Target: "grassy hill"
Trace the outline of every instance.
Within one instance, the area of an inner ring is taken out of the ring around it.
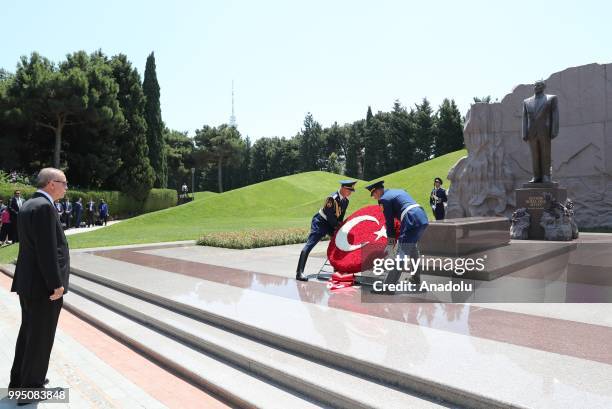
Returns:
[[[213,197],[217,195],[218,195],[218,193],[209,191],[204,191],[202,192],[195,192],[195,200],[198,200]]]
[[[325,196],[338,189],[338,181],[345,176],[318,171],[314,171],[274,179],[219,194],[208,192],[196,193],[196,200],[180,206],[142,215],[103,229],[70,237],[70,244],[73,248],[197,239],[201,233],[217,231],[230,231],[250,229],[269,229],[293,227],[308,227],[312,215],[322,206]],[[379,178],[385,180],[386,187],[406,189],[431,215],[428,200],[434,177],[439,176],[445,178],[449,169],[467,152],[463,150],[451,153],[398,172]],[[369,183],[358,180],[349,208],[350,213],[366,205],[375,203],[364,188]],[[16,250],[0,249],[0,260],[5,259],[4,255]],[[448,181],[443,186],[448,187]]]

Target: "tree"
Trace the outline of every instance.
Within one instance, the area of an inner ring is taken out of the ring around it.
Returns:
[[[339,160],[344,161],[347,155],[348,145],[348,130],[346,126],[339,126],[337,122],[334,122],[332,126],[324,129],[323,133],[326,146],[325,155],[328,156],[335,152]]]
[[[390,167],[387,171],[392,172],[406,168],[412,165],[414,161],[414,151],[415,127],[406,108],[402,106],[398,99],[394,103],[393,109],[388,117],[388,123],[389,135],[388,139],[390,151],[389,152],[389,161]]]
[[[341,174],[342,172],[342,166],[343,168],[341,161],[338,156],[335,152],[332,152],[329,156],[328,160],[327,161],[327,171],[333,173],[337,174]]]
[[[488,104],[492,102],[491,101],[492,99],[490,95],[488,95],[484,97],[473,97],[474,104],[475,103],[484,103]]]
[[[434,156],[439,156],[464,148],[463,131],[463,127],[461,114],[454,100],[444,99],[440,107],[436,116],[436,126],[434,149]]]
[[[66,157],[66,174],[73,186],[86,186],[94,188],[115,188],[114,176],[122,165],[122,159],[120,153],[119,136],[127,124],[118,99],[119,86],[115,80],[109,59],[99,50],[89,55],[82,51],[71,54],[67,55],[66,60],[60,63],[59,69],[66,72],[79,71],[84,73],[88,86],[87,100],[89,105],[87,111],[72,125],[64,130]]]
[[[78,52],[69,57],[75,60],[79,60],[79,64],[71,64],[67,62],[58,67],[50,61],[36,53],[32,53],[31,58],[22,57],[18,65],[14,80],[8,92],[9,96],[12,100],[14,118],[23,122],[31,122],[37,126],[51,130],[54,136],[54,143],[53,166],[59,168],[61,159],[62,139],[63,133],[66,127],[82,122],[87,119],[111,120],[116,107],[107,105],[116,95],[117,89],[116,84],[106,78],[103,72],[99,72],[99,82],[90,84],[88,74],[93,74],[90,59],[84,52]]]
[[[363,177],[363,160],[364,138],[364,134],[365,120],[359,120],[348,126],[347,150],[346,163],[346,175],[362,179]]]
[[[194,167],[194,156],[195,148],[193,139],[188,136],[187,132],[183,132],[172,130],[166,128],[164,132],[168,170],[168,188],[179,190],[183,183],[187,183],[190,189],[192,189],[191,182],[191,168]]]
[[[298,137],[299,143],[299,149],[301,165],[301,170],[304,171],[321,170],[325,161],[324,153],[325,149],[325,143],[321,125],[313,119],[312,113],[308,112],[304,121],[304,127],[301,131]]]
[[[167,175],[168,171],[167,166],[166,151],[164,147],[164,140],[163,136],[164,126],[162,119],[160,100],[160,88],[157,79],[154,53],[152,52],[147,58],[144,76],[143,87],[143,91],[146,99],[144,115],[147,126],[147,139],[149,151],[149,160],[156,174],[155,187],[164,188],[167,186]]]
[[[381,115],[373,116],[372,114],[371,107],[368,107],[365,124],[364,145],[363,177],[367,180],[375,178],[384,173],[386,167],[387,145],[388,145],[385,130],[385,125],[381,119]]]
[[[416,106],[416,109],[414,113],[415,133],[414,159],[417,164],[425,161],[431,158],[435,136],[434,118],[433,111],[429,102],[425,97],[421,104]]]
[[[216,164],[218,175],[218,189],[220,193],[223,192],[223,166],[229,164],[234,160],[239,157],[244,148],[244,141],[241,139],[240,134],[235,127],[224,124],[218,128],[205,126],[201,129],[196,130],[194,141],[197,149],[195,154],[196,160],[202,164]]]
[[[0,169],[13,170],[20,168],[20,149],[21,145],[20,136],[23,132],[16,128],[6,113],[10,110],[11,105],[8,99],[7,93],[13,77],[4,69],[0,69],[0,139],[2,142],[2,149],[0,149]]]
[[[144,109],[145,99],[142,89],[140,75],[123,54],[111,58],[110,64],[112,68],[114,77],[119,87],[117,98],[125,119],[125,124],[116,135],[122,164],[116,175],[115,181],[116,185],[120,190],[129,194],[137,200],[144,200],[152,188],[155,177],[149,161],[146,134],[146,123],[144,119]]]

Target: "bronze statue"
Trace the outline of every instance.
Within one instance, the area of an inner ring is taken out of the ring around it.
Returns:
[[[535,81],[534,88],[535,95],[523,101],[522,134],[523,140],[529,142],[532,157],[533,177],[529,182],[536,183],[551,183],[551,140],[558,136],[559,124],[558,101],[557,96],[544,94],[544,90],[546,86],[544,81]]]

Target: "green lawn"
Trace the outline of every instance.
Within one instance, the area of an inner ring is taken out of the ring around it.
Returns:
[[[330,173],[316,171],[283,177],[219,194],[208,192],[197,192],[195,201],[180,206],[142,215],[96,231],[69,236],[70,248],[78,248],[197,239],[201,233],[220,231],[236,231],[248,229],[268,229],[299,227],[308,227],[313,214],[321,207],[326,196],[338,189],[338,181],[346,177]],[[466,151],[458,151],[383,177],[386,187],[406,189],[431,215],[428,200],[434,177],[439,176],[445,178],[449,170]],[[375,203],[364,188],[368,183],[358,180],[348,212],[352,212],[366,205]],[[12,261],[16,258],[17,246],[0,249],[0,262]],[[448,181],[444,186],[448,189]]]
[[[216,192],[206,191],[202,191],[204,192],[195,192],[195,200],[198,200],[213,197],[219,194]]]

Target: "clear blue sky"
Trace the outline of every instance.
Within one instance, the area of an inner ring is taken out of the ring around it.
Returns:
[[[292,136],[301,128],[304,116],[309,110],[324,127],[336,121],[343,123],[363,118],[369,104],[374,111],[390,109],[396,98],[409,108],[426,96],[436,107],[446,97],[454,98],[464,114],[474,96],[490,95],[500,99],[517,84],[529,82],[565,68],[595,62],[612,63],[612,25],[609,20],[612,10],[609,2],[593,1],[568,2],[556,1],[319,1],[139,1],[134,0],[76,1],[58,0],[53,1],[9,1],[0,5],[0,66],[13,71],[20,56],[36,51],[55,61],[62,60],[67,53],[82,49],[90,52],[100,48],[108,55],[125,53],[142,75],[147,55],[155,51],[161,94],[163,119],[170,128],[192,132],[204,124],[217,125],[228,121],[231,111],[231,80],[235,79],[236,113],[239,130],[253,138],[264,136]]]

